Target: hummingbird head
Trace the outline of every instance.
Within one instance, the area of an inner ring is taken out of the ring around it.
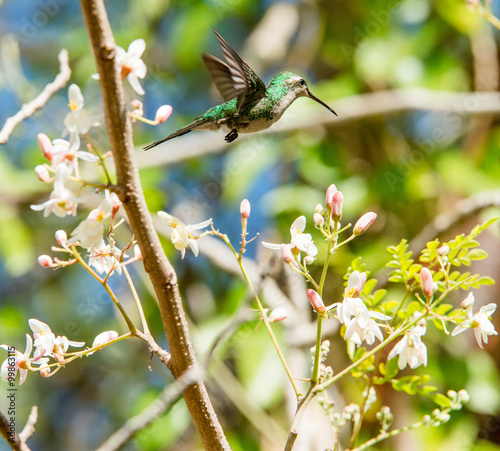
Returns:
[[[330,107],[325,103],[315,96],[310,92],[306,81],[300,76],[296,74],[289,72],[283,72],[276,77],[273,81],[277,80],[281,84],[290,92],[294,93],[296,97],[300,97],[304,96],[312,99],[326,108],[330,111],[337,116],[337,113]]]

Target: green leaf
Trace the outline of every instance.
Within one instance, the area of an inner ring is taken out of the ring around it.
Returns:
[[[475,250],[471,250],[468,254],[468,258],[471,260],[481,260],[487,258],[488,256],[487,252],[481,249],[473,249]]]
[[[438,405],[442,408],[447,408],[451,407],[451,403],[450,399],[446,396],[440,393],[437,393],[430,396],[430,398]]]

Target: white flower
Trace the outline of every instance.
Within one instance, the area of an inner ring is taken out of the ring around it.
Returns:
[[[466,308],[467,319],[455,328],[452,333],[452,337],[470,328],[474,330],[476,340],[480,348],[483,348],[483,342],[488,344],[488,335],[497,335],[493,323],[488,319],[495,311],[497,306],[494,302],[480,308],[479,312],[474,315],[473,312],[474,296],[470,292],[463,304]]]
[[[301,216],[295,220],[290,229],[291,237],[291,244],[298,248],[300,251],[304,251],[308,256],[313,257],[317,256],[318,251],[316,247],[313,242],[311,234],[307,233],[303,233],[305,229],[306,225],[306,220],[305,216]]]
[[[91,211],[87,219],[83,220],[71,233],[72,238],[67,241],[67,245],[79,242],[82,247],[90,249],[98,247],[101,243],[104,230],[103,220],[110,216],[113,209],[113,199],[110,197],[106,197],[97,208]]]
[[[36,319],[29,319],[29,326],[33,332],[33,336],[35,340],[34,345],[36,349],[34,356],[36,358],[40,356],[51,356],[53,352],[54,347],[56,343],[56,338],[48,325]]]
[[[120,263],[117,259],[113,248],[109,244],[105,244],[104,240],[101,238],[100,244],[92,249],[91,255],[89,259],[89,265],[94,267],[99,274],[108,273],[112,271],[116,270],[119,275],[123,274],[122,273],[122,269]]]
[[[77,208],[79,202],[85,201],[85,199],[79,198],[70,190],[65,185],[72,170],[65,164],[59,164],[57,168],[54,183],[54,188],[50,196],[48,201],[38,205],[31,205],[30,208],[36,211],[44,210],[44,216],[47,217],[50,213],[54,213],[57,217],[64,217],[67,215],[71,215],[75,216]]]
[[[314,244],[311,234],[307,233],[303,233],[306,225],[306,220],[305,216],[301,216],[295,220],[291,226],[290,230],[291,236],[291,242],[288,244],[278,244],[266,242],[262,242],[263,246],[269,249],[276,250],[283,250],[283,246],[287,246],[294,257],[293,261],[289,263],[296,268],[300,269],[297,263],[301,261],[300,252],[306,252],[306,258],[305,263],[309,264],[314,260],[318,252],[317,248]]]
[[[63,359],[63,355],[67,350],[69,346],[76,347],[81,347],[86,343],[82,342],[70,341],[66,336],[58,336],[57,339],[48,325],[36,319],[29,319],[29,325],[33,333],[35,340],[34,344],[36,348],[34,359],[43,356],[51,356],[57,360]]]
[[[14,372],[14,378],[19,370],[20,376],[19,385],[22,385],[26,379],[28,371],[28,365],[33,345],[32,338],[26,333],[26,348],[24,354],[16,350],[15,355],[7,358],[2,364],[0,368],[0,378],[4,381],[8,381],[12,376],[8,374]],[[6,345],[0,345],[0,347],[8,351],[10,350],[10,347]]]
[[[346,331],[343,339],[349,339],[355,344],[359,346],[364,340],[370,345],[374,343],[375,339],[383,340],[383,335],[380,329],[380,325],[373,319],[384,321],[391,319],[391,318],[381,313],[373,311],[369,311],[362,299],[346,297],[342,303],[336,304],[338,318],[340,322],[346,325]]]
[[[157,214],[161,219],[170,229],[170,239],[175,248],[180,251],[183,259],[185,255],[185,250],[188,246],[192,250],[195,256],[198,256],[199,250],[193,231],[208,227],[212,222],[212,218],[194,225],[186,225],[176,217],[162,211]]]
[[[89,113],[84,108],[84,100],[80,88],[75,84],[71,84],[68,90],[68,96],[70,112],[66,116],[64,120],[64,124],[70,135],[70,146],[73,152],[74,151],[78,150],[80,146],[80,141],[79,134],[86,134],[93,124]]]
[[[141,86],[138,79],[144,79],[147,72],[147,68],[141,57],[145,50],[146,44],[143,39],[136,39],[130,43],[127,51],[116,45],[116,63],[121,66],[122,79],[127,78],[135,92],[140,95],[145,95],[144,91]]]
[[[406,331],[404,336],[394,347],[389,354],[388,360],[390,360],[399,354],[398,365],[399,369],[403,369],[408,365],[413,369],[418,367],[423,364],[425,367],[427,364],[427,350],[426,345],[422,342],[421,338],[426,332],[426,323],[424,318],[416,324],[416,325],[407,331]],[[414,318],[421,316],[421,313],[415,311]]]
[[[347,286],[345,290],[345,297],[351,297],[353,298],[358,296],[361,292],[366,281],[367,276],[365,272],[361,273],[357,270],[355,270],[349,275]]]

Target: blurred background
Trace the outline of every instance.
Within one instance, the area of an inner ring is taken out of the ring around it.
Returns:
[[[145,116],[153,118],[157,108],[166,103],[174,108],[169,121],[156,127],[135,123],[134,135],[143,186],[151,212],[166,210],[190,224],[210,218],[238,247],[241,233],[239,205],[243,197],[250,200],[249,235],[261,234],[247,248],[248,265],[269,307],[286,306],[290,319],[274,327],[297,377],[307,377],[310,370],[309,349],[314,343],[313,315],[305,297],[306,283],[281,267],[279,256],[263,248],[260,241],[289,242],[289,225],[303,213],[320,250],[325,245],[312,225],[314,205],[324,202],[325,189],[333,182],[345,194],[343,223],[354,222],[366,211],[375,211],[379,217],[367,233],[335,254],[326,287],[327,304],[341,300],[344,273],[358,255],[391,299],[400,300],[401,292],[386,285],[388,248],[406,237],[416,255],[430,239],[446,241],[499,213],[500,196],[499,121],[499,32],[463,0],[394,0],[369,2],[210,0],[106,1],[116,43],[126,49],[135,38],[146,40],[147,77],[142,81]],[[77,265],[55,272],[37,265],[37,255],[50,253],[55,231],[62,228],[69,233],[88,213],[82,205],[78,217],[46,217],[28,207],[46,201],[52,188],[36,179],[34,166],[45,163],[35,138],[41,131],[54,140],[62,135],[67,107],[67,89],[62,89],[42,109],[17,127],[0,151],[0,341],[23,351],[30,317],[48,323],[55,334],[90,343],[99,332],[111,329],[123,333],[126,329],[103,289]],[[201,360],[221,331],[233,325],[208,366],[207,385],[233,450],[282,450],[295,406],[283,371],[263,327],[258,327],[245,286],[221,242],[208,238],[200,240],[201,255],[196,259],[189,251],[183,260],[166,238],[165,249],[176,269],[192,328],[192,337]],[[32,373],[18,391],[18,421],[20,430],[34,404],[39,406],[40,416],[30,444],[33,450],[93,450],[133,415],[146,408],[173,379],[141,343],[129,339],[70,365],[48,380]],[[90,77],[96,70],[78,3],[61,0],[14,1],[0,0],[0,126],[26,102],[34,98],[58,71],[57,55],[62,48],[69,49],[72,82],[81,86],[87,111],[104,123],[98,83]],[[429,364],[415,373],[428,373],[439,390],[467,388],[472,401],[443,427],[413,431],[371,448],[378,450],[460,450],[489,451],[500,449],[500,347],[494,335],[484,350],[479,349],[471,332],[448,338],[430,324],[425,339],[429,352]],[[201,53],[223,56],[211,27],[215,27],[267,84],[278,71],[291,70],[304,76],[312,93],[336,110],[338,118],[308,98],[298,99],[270,131],[241,137],[226,145],[223,133],[197,132],[171,141],[144,154],[142,147],[175,131],[221,101],[202,60]],[[193,450],[202,449],[182,400],[124,447],[128,450]],[[399,426],[415,422],[436,407],[431,402],[381,388],[378,402],[390,405]],[[297,449],[315,450],[331,448],[330,430],[320,406],[310,406]],[[131,269],[153,333],[160,344],[167,348],[155,300],[140,263]],[[498,279],[500,275],[499,229],[496,223],[478,238],[489,257],[469,269]],[[358,401],[364,382],[349,377],[330,393],[339,407]],[[337,373],[349,363],[334,320],[328,322],[326,338],[333,340],[330,364]],[[135,311],[126,281],[114,276],[111,284],[133,316]],[[476,307],[500,299],[496,285],[475,291]],[[102,149],[107,150],[105,127],[92,128],[91,135]],[[378,434],[378,422],[368,414],[364,438]],[[459,292],[450,297],[456,307],[467,293]],[[1,388],[0,409],[5,411],[5,388]],[[128,101],[138,97],[126,82]],[[316,275],[321,269],[321,257],[311,269]],[[90,189],[88,211],[96,206]],[[122,246],[127,245],[128,232],[124,229]],[[498,312],[492,319],[499,329]],[[493,12],[500,12],[493,0]]]

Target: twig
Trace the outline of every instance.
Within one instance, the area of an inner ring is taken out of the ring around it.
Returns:
[[[62,49],[59,54],[58,57],[60,65],[60,72],[51,83],[47,84],[40,94],[30,102],[22,106],[21,110],[17,112],[14,116],[8,118],[0,132],[0,145],[7,143],[10,135],[16,126],[26,119],[34,114],[34,112],[43,107],[54,93],[65,86],[71,76],[71,70],[68,63],[69,59],[67,49]]]
[[[451,229],[457,224],[463,220],[472,216],[476,213],[490,207],[500,207],[500,190],[489,191],[481,192],[471,197],[459,201],[453,209],[454,210],[436,216],[433,221],[423,228],[419,234],[410,241],[410,248],[415,251],[419,251],[424,248],[427,242],[443,234]]]
[[[36,422],[37,412],[37,407],[33,405],[33,407],[26,425],[21,434],[18,434],[16,432],[12,438],[10,427],[11,428],[9,421],[1,411],[0,414],[0,433],[4,438],[12,450],[19,451],[30,451],[30,449],[23,439],[20,438],[22,433],[23,435],[27,427],[30,433],[26,432],[25,440],[27,440],[34,430],[34,423]]]
[[[81,0],[80,3],[93,50],[98,71],[111,150],[115,161],[117,183],[116,190],[126,212],[131,228],[143,255],[145,269],[148,273],[155,291],[170,352],[169,368],[176,379],[180,378],[189,368],[198,366],[192,343],[189,334],[188,326],[177,283],[176,273],[164,253],[146,204],[134,158],[134,150],[131,121],[127,113],[120,69],[115,62],[116,48],[103,0]],[[199,377],[195,384],[191,384],[184,389],[183,396],[201,440],[206,449],[217,451],[230,449],[207,392],[203,380]]]
[[[162,392],[155,401],[154,401],[139,414],[127,420],[125,424],[108,438],[96,451],[112,451],[121,449],[136,433],[143,429],[161,415],[169,411],[182,394],[183,391],[202,377],[202,370],[198,367],[192,367],[172,384],[168,385]]]
[[[25,442],[32,436],[35,431],[35,426],[38,419],[38,407],[33,405],[30,414],[26,423],[23,429],[19,435],[20,440],[24,442]]]

